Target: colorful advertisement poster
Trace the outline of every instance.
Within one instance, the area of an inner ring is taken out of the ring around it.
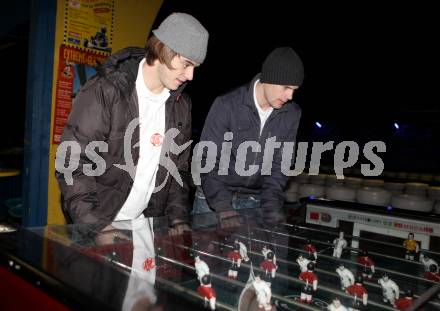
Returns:
[[[96,68],[98,64],[102,63],[106,60],[107,56],[96,52],[83,50],[79,48],[61,45],[60,49],[58,70],[57,71],[57,76],[55,100],[55,107],[54,124],[52,142],[54,144],[59,144],[68,117],[72,107],[72,102],[81,86],[85,84],[96,72]]]
[[[71,46],[80,47],[86,49],[99,51],[107,54],[111,53],[114,19],[114,0],[66,0],[64,44]]]

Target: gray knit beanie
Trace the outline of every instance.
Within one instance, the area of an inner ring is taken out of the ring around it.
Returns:
[[[201,64],[204,60],[206,56],[208,40],[209,35],[207,31],[198,20],[188,14],[182,13],[173,13],[164,20],[157,29],[153,30],[153,34],[162,42],[175,52],[197,63]]]
[[[304,77],[304,68],[301,60],[295,51],[289,47],[279,47],[272,51],[267,57],[262,66],[260,82],[264,83],[282,85],[288,85],[299,86],[302,84]]]

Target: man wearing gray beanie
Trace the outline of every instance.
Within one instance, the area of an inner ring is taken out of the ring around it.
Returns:
[[[291,100],[294,93],[302,83],[304,78],[304,70],[302,60],[291,47],[280,47],[273,50],[267,57],[263,63],[261,71],[251,82],[215,99],[207,117],[200,140],[214,142],[218,148],[216,162],[212,171],[200,174],[202,187],[198,187],[193,208],[193,221],[195,225],[203,225],[197,215],[211,211],[219,212],[220,224],[223,227],[239,226],[240,210],[258,207],[258,218],[266,223],[275,224],[285,219],[282,210],[284,200],[284,189],[288,178],[281,171],[282,150],[285,142],[295,142],[301,114],[301,108]],[[229,142],[232,147],[226,164],[218,160],[226,154],[221,147]],[[203,219],[211,219],[212,226],[218,222],[215,218],[203,216]],[[250,142],[257,142],[260,148],[251,148]],[[202,163],[208,160],[206,151],[202,156]],[[275,142],[270,147],[268,142],[270,138],[275,138]],[[273,155],[269,154],[272,149]]]
[[[180,133],[173,140],[178,146],[187,145],[191,138],[191,100],[183,91],[186,84],[193,79],[194,69],[202,63],[206,56],[209,32],[193,16],[183,13],[173,13],[164,20],[148,40],[145,48],[130,47],[117,52],[98,68],[97,74],[82,87],[75,98],[72,110],[62,136],[62,142],[77,143],[82,149],[71,148],[69,155],[61,149],[57,153],[57,167],[69,167],[69,159],[79,159],[79,166],[69,171],[70,180],[66,177],[65,170],[55,172],[63,197],[62,207],[68,221],[76,223],[96,223],[105,224],[97,238],[103,241],[112,236],[111,221],[132,220],[148,217],[168,216],[171,234],[178,234],[189,229],[188,222],[189,165],[190,147],[178,152],[170,148],[165,133],[176,128]],[[93,141],[104,143],[104,149],[99,149],[101,157],[94,153],[86,152],[86,146]],[[97,167],[98,159],[106,162],[100,173],[86,174],[88,169]],[[177,169],[173,172],[178,178],[170,176],[169,167]]]

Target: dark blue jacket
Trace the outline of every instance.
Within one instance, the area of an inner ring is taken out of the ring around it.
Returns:
[[[270,175],[261,175],[261,168],[263,160],[263,153],[266,139],[275,136],[277,142],[295,142],[302,109],[293,100],[283,105],[282,109],[275,109],[268,118],[260,135],[260,118],[254,102],[253,93],[254,83],[259,78],[258,74],[251,82],[217,98],[212,105],[205,123],[201,137],[201,141],[213,141],[217,147],[217,157],[214,169],[208,173],[201,174],[201,178],[203,191],[210,207],[217,211],[231,209],[231,202],[233,193],[252,194],[259,194],[262,208],[280,209],[284,201],[284,189],[288,178],[281,171],[281,162],[282,148],[275,149]],[[249,147],[246,158],[237,160],[245,160],[247,170],[250,165],[258,165],[258,171],[250,176],[241,176],[237,174],[235,168],[238,146],[245,141],[258,141],[262,147],[260,152],[252,152]],[[233,132],[231,157],[227,175],[218,175],[220,154],[225,132]],[[206,151],[202,159],[206,160]]]

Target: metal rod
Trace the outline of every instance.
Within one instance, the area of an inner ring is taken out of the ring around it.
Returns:
[[[400,258],[392,256],[382,254],[374,252],[368,252],[371,254],[376,256],[390,259],[395,260],[402,261],[414,264],[423,265],[421,263]],[[432,283],[436,283],[435,282],[419,277],[406,274],[392,270],[390,270],[383,268],[377,268],[378,271],[392,272],[397,275],[406,276],[412,277],[421,280]],[[271,233],[285,236],[289,237],[298,238],[297,236],[287,234],[274,231],[271,231],[266,229],[254,228],[259,231],[266,231]],[[333,246],[333,244],[316,240],[312,240],[312,242],[318,242],[329,246]],[[282,247],[295,250],[302,252],[306,252],[303,250],[297,249],[280,245]],[[360,253],[360,250],[350,247],[346,247],[347,250],[352,250]],[[334,258],[328,255],[320,254],[320,256],[327,258]],[[360,266],[362,265],[351,261],[347,261]],[[338,260],[344,261],[344,259],[340,259]],[[305,240],[306,238],[299,237]],[[275,244],[274,242],[270,244]],[[260,243],[262,243],[261,241],[260,239]],[[268,242],[263,242],[266,243]]]
[[[328,292],[334,295],[342,296],[349,299],[353,298],[352,296],[347,294],[344,292],[337,290],[331,288],[323,285],[319,285],[319,288],[324,291]],[[214,255],[205,252],[199,251],[183,245],[176,245],[172,244],[175,246],[190,250],[198,253],[203,254],[206,256],[215,258],[219,259],[223,261],[230,262],[228,259]],[[368,304],[387,310],[391,311],[395,311],[395,309],[391,307],[373,301],[369,301]],[[292,277],[281,274],[277,274],[281,278],[302,285],[304,281],[302,281],[297,278]],[[182,264],[171,259],[169,260],[175,262],[184,266],[191,267],[187,265]],[[259,271],[264,272],[261,268],[255,267],[255,269]],[[241,265],[249,268],[251,266],[243,263]],[[294,301],[293,301],[289,303],[299,304],[299,306],[304,306]],[[216,243],[220,243],[215,241],[214,241]]]
[[[339,278],[339,277],[336,273],[324,270],[319,268],[315,268],[315,271],[317,271],[323,274],[325,274],[333,276]],[[296,263],[279,258],[277,258],[277,262],[281,262],[287,265],[291,265],[300,266]],[[381,286],[375,283],[370,282],[368,281],[364,281],[364,284],[368,285],[370,287],[377,289],[381,289]],[[432,305],[440,308],[440,303],[433,301],[430,302],[431,306]],[[232,246],[217,242],[213,243],[221,244],[229,248],[232,248]],[[263,255],[259,253],[251,252],[249,253],[263,257]],[[404,291],[400,291],[401,294],[404,294]],[[418,295],[414,295],[415,297],[419,297]]]
[[[303,230],[314,231],[330,234],[338,237],[338,233],[337,233],[333,231],[319,229],[315,228],[311,228],[304,226],[295,225],[286,223],[282,223],[283,226],[298,228]],[[361,241],[367,241],[376,243],[395,247],[404,249],[404,246],[399,244],[390,243],[386,242],[378,241],[371,239],[359,237],[356,237]],[[440,256],[440,252],[436,252],[431,250],[424,249],[421,249],[423,252]],[[353,236],[349,234],[346,234],[346,237],[351,238],[353,238]]]
[[[416,310],[427,302],[429,302],[429,299],[437,293],[440,289],[440,284],[437,283],[436,285],[432,286],[429,290],[425,292],[408,307],[405,311],[414,311]]]
[[[289,299],[272,293],[272,297],[293,305],[309,310],[313,310],[313,311],[317,310],[317,309],[300,303],[295,301],[296,300]],[[242,282],[221,276],[217,274],[210,273],[211,277],[224,281],[230,282],[243,288],[245,287],[245,284]],[[186,264],[167,257],[162,256],[158,255],[158,257],[173,264],[181,266],[188,269],[195,270],[195,268],[191,266]],[[196,252],[203,254],[207,256],[211,255],[211,254],[194,250]],[[182,245],[178,245],[180,247],[189,248]],[[235,307],[234,309],[227,309],[236,311]],[[229,260],[224,259],[221,257],[224,260],[229,262]],[[217,256],[213,256],[213,257],[218,258]],[[190,291],[192,290],[188,290],[186,291]]]
[[[423,266],[423,264],[417,261],[409,260],[402,258],[375,252],[368,252],[377,256],[391,259],[405,262],[411,264],[415,264],[421,266]],[[262,231],[266,231],[280,235],[288,236],[294,238],[303,240],[307,240],[307,238],[299,236],[287,234],[279,232],[273,231],[267,229],[255,228],[257,230]],[[318,240],[311,240],[312,242],[316,242],[320,244],[328,245],[329,246],[333,246],[333,244],[331,243]],[[351,250],[355,252],[360,252],[360,250],[356,248],[354,248],[347,246],[346,249]],[[396,244],[386,243],[391,245],[396,246]]]
[[[198,293],[190,289],[173,282],[167,280],[159,277],[157,277],[158,282],[162,283],[163,284],[168,288],[172,288],[175,292],[179,294],[183,293],[190,296],[195,299],[203,302],[204,300]],[[216,309],[231,311],[237,311],[234,307],[224,303],[217,300],[216,301]]]

